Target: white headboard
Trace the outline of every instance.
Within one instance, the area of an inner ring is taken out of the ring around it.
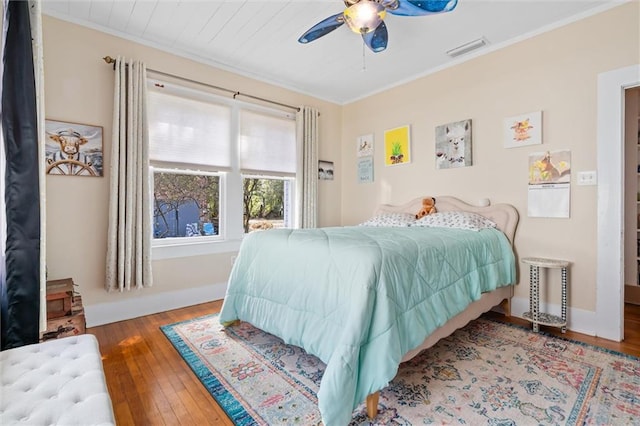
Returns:
[[[502,203],[483,207],[471,205],[455,197],[449,196],[433,196],[436,200],[435,204],[437,211],[465,211],[479,214],[495,222],[500,230],[505,234],[513,246],[515,233],[519,219],[519,215],[515,207],[509,204]],[[390,205],[382,205],[377,208],[375,214],[387,212],[407,212],[415,214],[419,211],[422,206],[422,200],[432,196],[424,196],[412,200],[405,204],[396,206]]]

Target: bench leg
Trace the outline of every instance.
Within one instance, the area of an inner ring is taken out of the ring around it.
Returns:
[[[366,403],[367,415],[370,420],[374,419],[376,417],[379,399],[379,391],[374,393],[367,396]]]

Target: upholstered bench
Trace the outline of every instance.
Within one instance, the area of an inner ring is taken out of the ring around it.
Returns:
[[[94,335],[87,334],[51,340],[0,352],[0,424],[4,426],[17,424],[28,425],[115,425],[112,403],[107,389],[98,343]]]

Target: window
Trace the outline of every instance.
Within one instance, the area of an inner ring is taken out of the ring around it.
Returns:
[[[243,176],[243,228],[245,233],[260,229],[267,229],[275,227],[293,227],[293,210],[290,203],[294,196],[294,180],[297,166],[295,120],[242,109],[240,113],[240,165]]]
[[[154,185],[153,207],[154,215],[154,238],[159,239],[166,238],[212,236],[219,235],[220,227],[219,213],[220,199],[220,176],[215,174],[189,174],[177,172],[173,170],[160,170],[154,169],[153,179]]]
[[[211,94],[166,83],[149,80],[149,121],[150,157],[154,191],[153,205],[154,258],[184,256],[195,252],[183,247],[198,245],[198,254],[205,254],[202,244],[210,244],[210,252],[236,251],[244,234],[253,230],[275,227],[293,227],[295,223],[295,203],[297,164],[297,145],[295,115],[222,98]],[[167,253],[166,248],[178,248],[179,254]]]
[[[256,230],[278,228],[293,228],[293,217],[288,200],[291,199],[294,188],[294,183],[293,179],[281,178],[243,177],[243,228],[245,233],[251,232]]]

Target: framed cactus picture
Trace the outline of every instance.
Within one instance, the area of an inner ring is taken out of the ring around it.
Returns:
[[[409,125],[387,130],[384,133],[384,147],[385,155],[384,162],[386,166],[392,166],[411,163],[410,134],[410,128]]]

